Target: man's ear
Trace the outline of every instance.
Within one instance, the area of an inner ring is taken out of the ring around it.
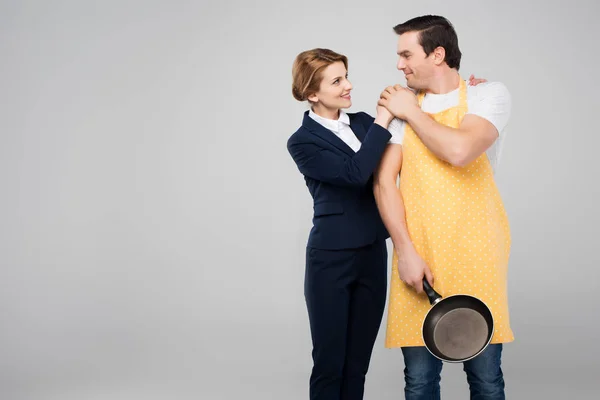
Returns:
[[[440,46],[433,50],[433,55],[434,63],[437,65],[441,65],[444,61],[445,63],[445,48]]]

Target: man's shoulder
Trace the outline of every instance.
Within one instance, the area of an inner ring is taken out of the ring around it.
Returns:
[[[506,85],[501,82],[487,82],[470,88],[468,95],[468,103],[469,113],[479,116],[486,119],[494,125],[500,134],[505,128],[511,113],[512,106],[510,93]]]
[[[505,99],[510,100],[510,93],[507,87],[504,83],[495,81],[493,82],[487,82],[474,86],[468,86],[468,94],[470,98],[472,96],[482,100],[485,99]]]

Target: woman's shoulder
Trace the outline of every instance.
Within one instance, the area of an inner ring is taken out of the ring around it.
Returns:
[[[363,111],[359,111],[361,112],[352,113],[348,113],[348,115],[351,121],[353,120],[357,121],[363,125],[366,129],[370,128],[374,121],[374,118],[367,113]]]
[[[301,125],[295,132],[291,134],[287,141],[287,146],[289,147],[291,145],[295,144],[306,143],[307,141],[311,142],[311,136],[310,132],[305,126]]]
[[[358,111],[360,112],[351,113],[347,113],[350,118],[365,118],[370,120],[375,119],[367,113],[363,111]]]

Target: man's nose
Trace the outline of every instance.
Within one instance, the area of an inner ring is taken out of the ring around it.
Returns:
[[[406,66],[406,65],[402,59],[400,58],[398,61],[397,65],[397,69],[399,70],[403,70]]]

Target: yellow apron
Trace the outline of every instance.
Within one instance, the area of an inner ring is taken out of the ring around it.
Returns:
[[[482,300],[492,311],[495,328],[491,343],[503,343],[513,341],[514,337],[510,327],[507,294],[507,270],[511,241],[508,219],[494,179],[492,167],[485,153],[465,167],[456,167],[438,158],[424,145],[411,127],[407,123],[403,144],[403,161],[400,176],[400,189],[405,205],[408,230],[415,248],[434,274],[434,288],[444,297],[456,294],[472,295]],[[419,295],[409,286],[400,281],[397,268],[398,258],[394,248],[393,256],[385,347],[424,346],[421,329],[424,318],[431,306],[425,294]],[[437,122],[457,129],[468,110],[466,84],[461,78],[459,90],[459,105],[430,116]],[[419,93],[418,99],[421,106],[425,94]]]

